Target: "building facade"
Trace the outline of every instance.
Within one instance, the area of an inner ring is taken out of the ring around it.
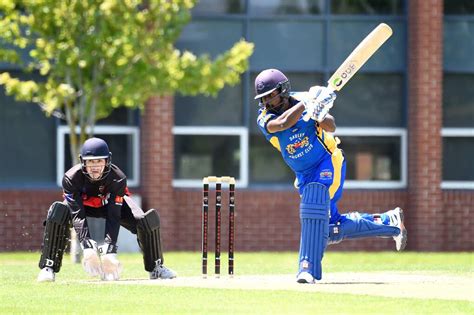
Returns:
[[[361,1],[329,0],[264,0],[201,0],[193,10],[193,18],[176,44],[179,49],[216,56],[241,38],[255,43],[255,51],[250,60],[250,67],[237,86],[224,88],[217,98],[172,96],[151,98],[142,112],[119,110],[106,120],[100,122],[95,131],[109,142],[116,163],[128,174],[131,191],[141,196],[144,208],[158,208],[162,219],[162,235],[166,250],[200,250],[202,193],[201,178],[210,175],[230,175],[237,179],[236,208],[236,251],[297,250],[299,242],[299,195],[292,185],[294,179],[279,155],[259,133],[256,124],[257,105],[253,99],[253,80],[264,68],[278,68],[288,74],[293,91],[306,90],[312,85],[324,85],[331,74],[365,35],[380,22],[388,23],[395,32],[389,40],[339,93],[333,110],[347,163],[346,189],[339,205],[341,212],[357,211],[380,212],[399,206],[405,209],[409,239],[407,249],[417,251],[473,251],[474,199],[474,164],[470,161],[474,151],[474,62],[469,53],[474,50],[474,7],[470,1],[412,0]],[[0,250],[39,250],[42,234],[42,223],[49,205],[62,197],[59,184],[65,169],[70,166],[67,138],[68,130],[59,119],[45,117],[37,105],[16,103],[2,93],[0,107],[1,147],[5,150],[0,157],[0,228],[7,237]],[[390,239],[345,242],[332,246],[330,250],[391,250],[395,247]],[[22,77],[20,69],[2,68]],[[228,222],[224,206],[222,222]],[[227,225],[223,224],[223,236],[227,235]],[[214,214],[210,211],[211,229]]]

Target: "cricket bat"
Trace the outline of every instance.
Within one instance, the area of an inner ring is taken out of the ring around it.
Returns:
[[[377,27],[372,30],[359,44],[344,61],[328,80],[328,87],[334,91],[340,91],[345,85],[352,77],[367,61],[383,44],[392,34],[393,32],[390,26],[384,23],[380,23]],[[310,117],[305,117],[305,121]]]

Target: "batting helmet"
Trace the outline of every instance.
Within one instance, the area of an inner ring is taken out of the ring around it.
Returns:
[[[281,97],[288,97],[290,90],[290,83],[287,77],[280,71],[276,69],[268,69],[263,71],[256,77],[255,82],[255,90],[256,94],[255,99],[260,99],[278,89]]]
[[[99,179],[104,178],[110,171],[112,154],[109,150],[107,143],[102,139],[93,137],[85,141],[81,149],[81,152],[79,156],[81,162],[82,168],[82,172],[87,176],[92,179],[92,178],[88,173],[86,169],[85,161],[95,159],[106,159],[106,165],[101,177]]]

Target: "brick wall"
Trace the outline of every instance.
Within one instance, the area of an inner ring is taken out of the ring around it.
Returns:
[[[171,234],[178,222],[174,202],[174,192],[172,187],[173,171],[174,145],[172,131],[174,123],[173,97],[153,97],[147,103],[141,121],[141,171],[142,177],[141,181],[143,202],[142,206],[145,209],[153,208],[158,209],[161,217],[161,224],[163,228],[162,237],[167,240],[172,238]]]
[[[474,245],[474,219],[473,213],[474,207],[474,193],[471,191],[456,191],[445,191],[443,194],[443,204],[442,211],[444,214],[445,220],[441,226],[437,226],[436,230],[444,229],[438,234],[446,236],[441,240],[444,244],[442,250],[455,251],[474,251]],[[440,243],[440,238],[435,241]]]
[[[285,250],[297,251],[299,243],[298,198],[296,192],[241,190],[237,188],[236,197],[236,251]],[[0,247],[0,251],[27,250],[39,251],[41,244],[43,229],[42,224],[51,203],[62,198],[59,189],[56,191],[0,191],[0,235],[4,236]],[[202,200],[202,191],[198,190],[176,190],[174,194],[173,209],[168,212],[160,210],[162,221],[167,223],[162,228],[165,250],[200,250],[200,215]],[[474,197],[473,191],[445,191],[442,198],[444,203],[442,208],[451,219],[436,227],[434,233],[447,235],[436,239],[440,251],[474,251],[474,234],[471,228],[474,224],[474,217],[468,213],[473,209]],[[406,207],[408,194],[403,191],[347,191],[339,204],[340,212],[358,211],[377,212],[392,208],[396,205]],[[393,239],[369,239],[361,241],[348,241],[328,247],[332,251],[361,250],[394,250]],[[420,228],[414,219],[413,211],[406,211],[406,222],[409,233],[408,250],[426,250],[416,231]],[[222,215],[222,250],[227,250],[228,208],[224,205]],[[214,213],[213,202],[211,194],[209,240],[210,250],[213,250]],[[170,224],[169,215],[176,217],[175,225]],[[228,205],[227,193],[223,194],[223,204]]]
[[[60,190],[50,191],[39,190],[41,191],[0,191],[0,233],[2,240],[0,247],[0,251],[25,250],[36,250],[40,248],[42,239],[43,231],[42,223],[45,219],[50,205],[57,200],[62,200],[62,195]]]
[[[416,228],[410,233],[419,243],[418,250],[441,250],[444,244],[438,240],[447,236],[441,227],[445,223],[446,213],[442,211],[442,192],[440,186],[442,175],[442,139],[440,133],[442,125],[442,70],[443,14],[442,1],[434,0],[409,1],[409,23],[408,34],[410,52],[408,56],[409,84],[408,134],[409,138],[408,145],[408,209],[411,214],[411,219]]]
[[[299,242],[299,197],[296,191],[259,191],[243,190],[236,189],[236,249],[246,251],[271,250],[298,250]],[[178,190],[177,194],[177,210],[179,221],[176,247],[181,250],[200,250],[201,230],[200,224],[201,216],[202,194],[201,190]],[[403,207],[406,203],[406,194],[402,192],[387,191],[383,192],[352,191],[346,192],[339,205],[341,212],[364,211],[373,213],[387,210],[398,205]],[[392,239],[381,239],[374,242],[373,239],[364,241],[351,241],[331,246],[331,250],[393,250],[394,244]],[[227,250],[228,216],[228,201],[227,190],[223,192],[222,230],[222,247]],[[215,228],[214,191],[210,192],[209,217],[209,247],[213,249]]]

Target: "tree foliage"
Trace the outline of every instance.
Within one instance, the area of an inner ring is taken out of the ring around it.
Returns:
[[[240,76],[248,67],[248,59],[253,51],[253,44],[242,40],[213,60],[208,55],[196,56],[190,52],[181,52],[173,47],[183,28],[190,21],[190,10],[197,0],[10,0],[0,0],[0,59],[19,66],[26,71],[38,72],[42,79],[37,81],[23,81],[13,77],[8,72],[0,73],[0,84],[5,86],[7,94],[13,95],[19,100],[39,103],[48,114],[56,112],[64,113],[71,131],[71,152],[75,160],[79,144],[85,139],[87,127],[93,127],[97,120],[108,116],[114,108],[122,106],[142,108],[149,97],[155,95],[171,95],[177,93],[185,95],[216,95],[226,84],[233,85],[239,82]],[[20,58],[21,51],[29,51],[29,58]],[[79,140],[76,134],[76,127],[80,127]]]

